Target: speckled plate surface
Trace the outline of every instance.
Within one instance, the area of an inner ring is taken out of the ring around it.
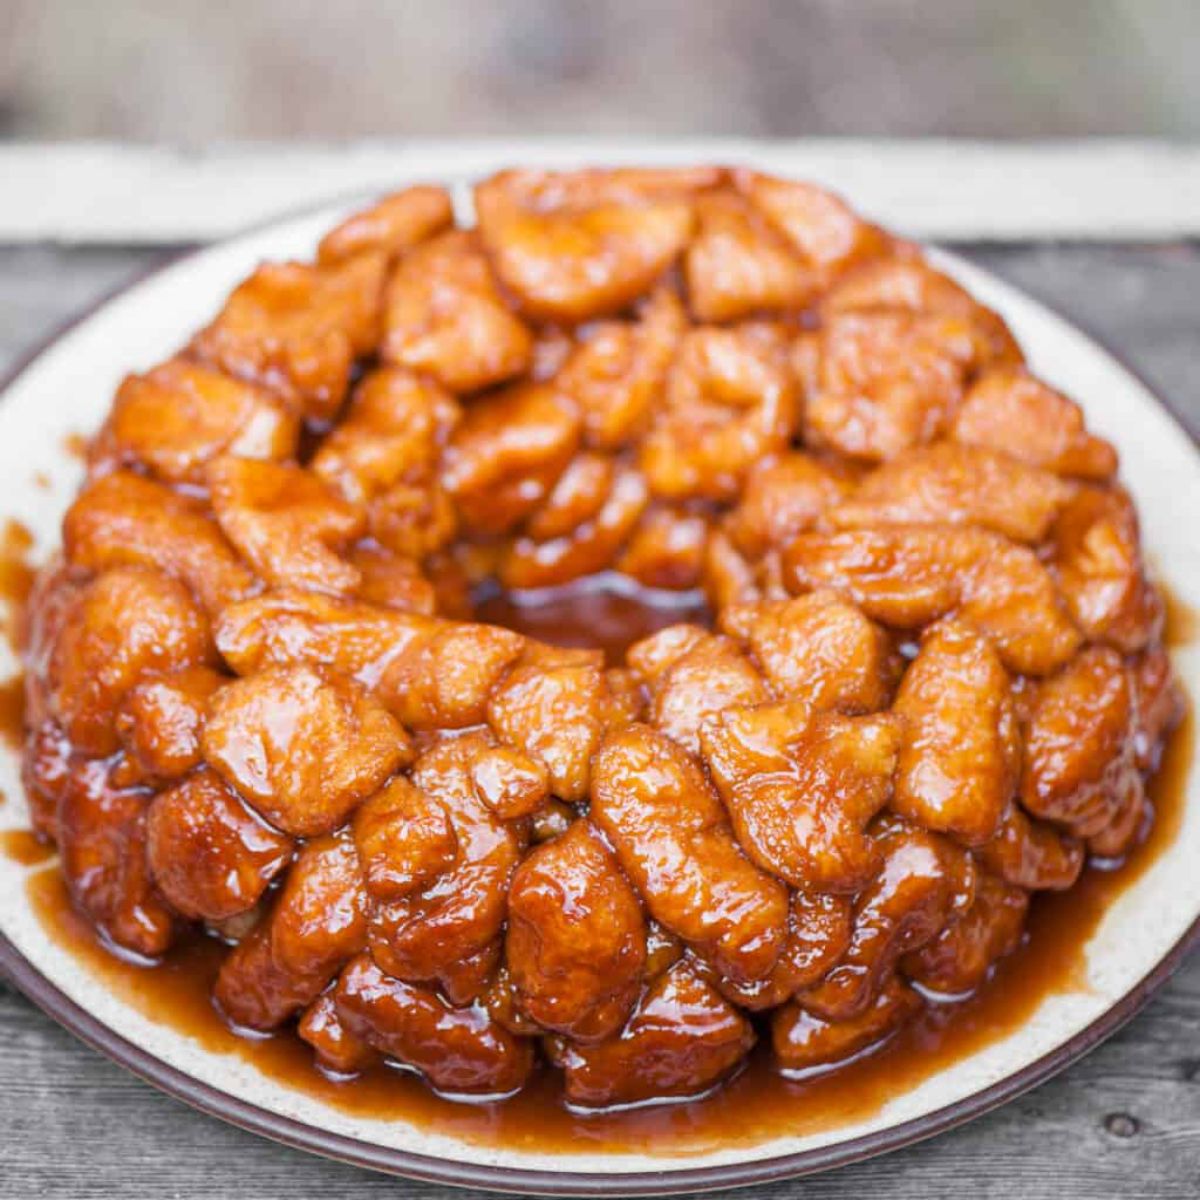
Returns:
[[[1137,1011],[1200,936],[1200,774],[1194,763],[1184,785],[1188,801],[1174,841],[1114,903],[1088,941],[1086,989],[1049,995],[1022,1026],[893,1098],[870,1117],[812,1134],[683,1157],[646,1154],[547,1153],[474,1145],[433,1129],[348,1114],[263,1075],[250,1063],[207,1051],[185,1035],[127,1006],[42,933],[25,891],[26,868],[6,861],[0,869],[0,961],[15,983],[62,1024],[142,1077],[203,1110],[280,1141],[359,1164],[431,1180],[514,1191],[585,1195],[662,1193],[764,1182],[842,1164],[923,1138],[979,1114],[1043,1080],[1096,1045]],[[41,552],[57,546],[59,521],[80,480],[81,464],[63,448],[69,434],[92,432],[104,417],[121,376],[160,361],[210,318],[232,286],[261,260],[304,256],[347,208],[339,205],[290,219],[185,257],[124,290],[52,340],[8,381],[0,405],[0,517],[14,517],[33,531]],[[1139,503],[1148,555],[1179,600],[1200,607],[1200,452],[1147,388],[1093,341],[1022,293],[961,260],[940,253],[935,260],[1008,320],[1037,372],[1083,404],[1091,429],[1119,445],[1123,478]],[[0,810],[0,827],[26,823],[17,755],[0,746],[0,787],[12,800]],[[1176,666],[1191,696],[1200,696],[1200,645],[1175,650]]]

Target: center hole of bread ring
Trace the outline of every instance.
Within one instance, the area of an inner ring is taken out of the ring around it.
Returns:
[[[474,616],[477,621],[503,626],[539,640],[560,646],[602,649],[609,665],[620,665],[629,646],[663,628],[683,621],[711,625],[711,614],[700,590],[672,591],[645,587],[616,572],[603,572],[556,587],[508,591],[492,579],[479,586],[473,594]]]

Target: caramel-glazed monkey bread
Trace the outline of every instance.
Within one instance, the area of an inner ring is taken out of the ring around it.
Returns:
[[[1162,645],[1163,599],[1145,574],[1136,515],[1110,444],[1088,432],[1077,404],[1030,373],[1005,323],[922,257],[819,188],[734,168],[505,171],[474,189],[475,224],[458,226],[445,190],[414,186],[356,214],[321,240],[314,261],[262,264],[185,347],[121,385],[88,457],[88,480],[64,519],[62,557],[42,573],[28,613],[26,778],[37,833],[57,844],[73,903],[116,948],[152,960],[188,931],[228,943],[213,1001],[235,1029],[298,1031],[325,1070],[346,1077],[390,1058],[457,1099],[519,1091],[534,1070],[559,1070],[566,1102],[584,1109],[694,1096],[727,1080],[760,1040],[784,1073],[828,1069],[879,1044],[926,1006],[961,1001],[1018,945],[1035,892],[1070,889],[1090,859],[1120,860],[1151,820],[1145,786],[1183,704]],[[546,604],[577,617],[571,630],[537,618]]]

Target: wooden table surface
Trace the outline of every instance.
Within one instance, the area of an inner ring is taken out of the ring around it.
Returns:
[[[1084,1200],[1105,1196],[1195,1200],[1200,1194],[1200,955],[1195,955],[1131,1025],[1062,1075],[995,1113],[915,1147],[849,1168],[755,1192],[771,1198],[965,1197],[969,1200]],[[158,1093],[78,1042],[0,983],[0,1094],[5,1132],[0,1137],[0,1197],[219,1197],[336,1196],[341,1200],[383,1195],[427,1198],[464,1194],[375,1175],[274,1145],[201,1115]],[[1152,245],[960,245],[971,258],[1059,308],[1117,351],[1167,399],[1196,436],[1200,434],[1200,245],[1168,242]],[[169,253],[164,248],[0,246],[0,373],[70,314]]]

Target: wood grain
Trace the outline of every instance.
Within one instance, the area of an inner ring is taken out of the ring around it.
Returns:
[[[997,1112],[922,1145],[839,1171],[754,1192],[768,1199],[853,1200],[867,1196],[913,1200],[949,1196],[980,1200],[1089,1200],[1098,1197],[1152,1197],[1156,1200],[1194,1200],[1200,1193],[1200,956],[1194,956],[1143,1013],[1115,1037],[1064,1074]],[[205,1198],[232,1194],[240,1199],[329,1195],[348,1200],[387,1195],[439,1200],[467,1193],[392,1180],[290,1151],[200,1115],[149,1088],[74,1040],[10,989],[0,985],[0,1081],[5,1131],[0,1140],[0,1200],[51,1197]],[[1196,297],[1200,295],[1200,247],[1178,245],[1159,247],[965,247],[971,257],[1079,320],[1130,361],[1174,406],[1196,435],[1200,433],[1200,390],[1196,385]],[[165,250],[73,250],[0,247],[0,372],[37,338],[93,297],[163,257]]]

